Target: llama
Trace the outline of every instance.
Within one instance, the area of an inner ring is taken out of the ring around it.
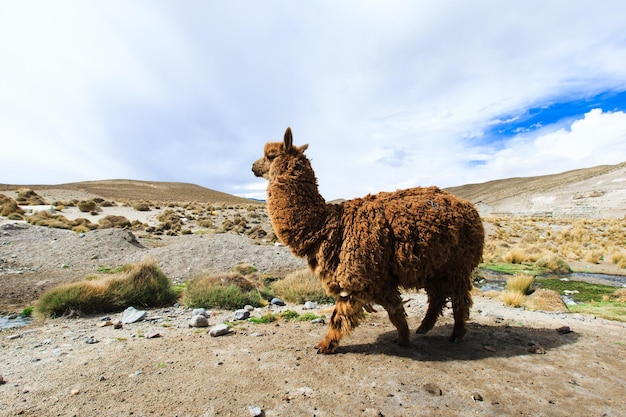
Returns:
[[[293,146],[291,129],[287,127],[283,142],[269,142],[265,144],[263,157],[253,163],[252,170],[255,175],[269,180],[267,191],[268,212],[275,232],[281,241],[298,257],[305,257],[312,272],[319,278],[327,293],[336,299],[326,337],[317,344],[318,353],[333,353],[342,338],[350,333],[364,317],[364,311],[373,312],[373,303],[381,305],[388,313],[390,320],[397,330],[399,346],[409,346],[409,330],[400,289],[425,289],[428,296],[428,309],[416,333],[425,333],[432,329],[447,300],[451,299],[454,321],[451,341],[464,339],[471,304],[472,272],[481,260],[484,242],[484,229],[481,219],[472,204],[435,187],[410,189],[379,193],[347,201],[342,204],[327,204],[318,191],[317,180],[309,160],[304,153],[309,145]]]

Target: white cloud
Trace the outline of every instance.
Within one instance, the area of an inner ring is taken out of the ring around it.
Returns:
[[[563,132],[546,125],[497,146],[480,143],[489,123],[556,100],[593,95],[604,90],[626,90],[626,30],[623,23],[626,7],[622,1],[491,3],[393,1],[389,2],[191,2],[173,5],[166,2],[3,2],[0,6],[0,182],[18,183],[79,181],[100,176],[192,182],[226,192],[251,195],[263,190],[254,188],[250,164],[260,156],[265,140],[280,140],[287,124],[292,126],[297,144],[307,143],[323,196],[332,199],[416,185],[456,185],[471,181],[518,175],[530,166],[538,173],[554,172],[564,159],[574,164],[610,163],[614,159],[626,160],[624,145],[605,143],[601,137],[575,148],[569,142],[592,134],[613,137],[620,113],[589,114]],[[568,144],[566,156],[555,156],[563,141]],[[476,168],[475,161],[485,159],[488,164]]]

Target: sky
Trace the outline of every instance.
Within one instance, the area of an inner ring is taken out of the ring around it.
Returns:
[[[0,0],[0,184],[48,184],[109,179],[186,182],[245,197],[264,199],[267,183],[251,174],[251,164],[262,155],[264,142],[282,140],[287,125],[292,127],[295,145],[309,144],[308,155],[315,170],[321,194],[329,200],[417,186],[453,186],[505,178],[544,175],[626,160],[626,1],[588,1],[571,0],[385,1],[193,1],[24,1]]]

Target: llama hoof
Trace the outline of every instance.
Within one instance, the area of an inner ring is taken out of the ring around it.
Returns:
[[[330,354],[335,353],[335,351],[338,345],[338,343],[333,341],[329,342],[321,341],[316,346],[318,355],[319,354]]]

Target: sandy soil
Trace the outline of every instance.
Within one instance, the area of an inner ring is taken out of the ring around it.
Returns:
[[[148,320],[115,329],[111,326],[100,327],[102,317],[70,318],[39,320],[24,328],[0,331],[0,416],[151,416],[252,416],[259,409],[264,416],[328,416],[357,415],[370,416],[461,415],[510,416],[620,416],[626,408],[626,380],[623,373],[626,354],[626,324],[576,314],[536,312],[505,307],[497,300],[476,296],[466,340],[455,344],[446,341],[453,325],[448,308],[431,334],[412,335],[409,349],[394,345],[395,332],[384,311],[372,314],[341,345],[336,355],[317,355],[314,346],[326,333],[326,325],[306,322],[282,322],[267,324],[237,322],[228,335],[210,338],[206,328],[188,328],[191,311],[180,306],[148,311]],[[172,280],[179,281],[203,271],[220,272],[246,260],[264,272],[280,274],[304,266],[286,248],[255,242],[243,236],[228,234],[148,238],[113,229],[90,232],[81,237],[76,233],[4,221],[0,226],[0,257],[5,273],[0,276],[1,311],[13,311],[32,302],[42,291],[59,282],[79,279],[103,265],[115,266],[153,256]],[[409,323],[414,332],[426,308],[424,294],[406,294]],[[233,312],[214,311],[209,325],[233,320]],[[330,306],[321,306],[313,312],[324,317]],[[302,311],[302,306],[289,305],[281,308]],[[257,309],[252,315],[260,316],[266,311]],[[569,334],[556,331],[569,326]],[[121,318],[118,312],[110,315],[113,320]]]

